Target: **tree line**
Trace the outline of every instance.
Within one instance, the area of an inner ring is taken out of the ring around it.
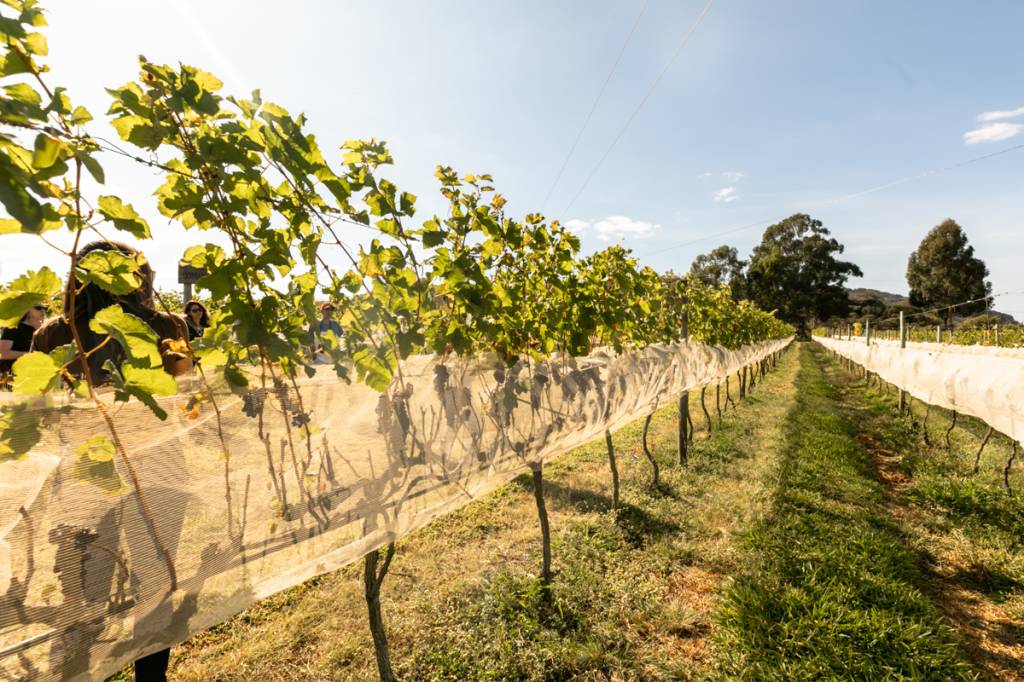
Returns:
[[[695,258],[689,272],[690,276],[708,285],[727,286],[735,300],[750,300],[761,309],[774,310],[779,318],[795,327],[803,337],[817,324],[836,324],[870,320],[884,328],[891,325],[900,312],[916,315],[920,322],[950,326],[972,314],[987,311],[992,303],[988,267],[976,255],[963,228],[952,219],[947,219],[929,231],[909,257],[906,272],[909,296],[907,301],[887,302],[871,295],[852,298],[846,285],[849,278],[864,276],[858,264],[840,259],[845,248],[820,221],[806,214],[798,213],[768,227],[748,258],[741,259],[735,246],[722,245]],[[986,316],[968,323],[988,322],[990,318]]]

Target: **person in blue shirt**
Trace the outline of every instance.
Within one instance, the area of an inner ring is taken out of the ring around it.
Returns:
[[[331,330],[340,341],[342,334],[342,330],[340,325],[333,317],[335,310],[334,305],[328,301],[321,304],[319,308],[321,315],[320,319],[315,323],[311,325],[308,333],[310,350],[314,355],[319,352],[322,346],[322,336]]]

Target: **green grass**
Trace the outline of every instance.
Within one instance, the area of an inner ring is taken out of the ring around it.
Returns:
[[[925,421],[925,409],[915,402],[912,417],[898,417],[894,392],[880,390],[874,382],[867,388],[863,378],[831,364],[830,377],[849,409],[855,411],[860,439],[877,454],[881,468],[891,483],[891,508],[909,542],[921,552],[932,600],[961,633],[967,653],[981,675],[989,679],[1021,679],[1024,675],[1024,486],[1020,458],[1009,478],[1015,494],[1005,491],[1002,471],[1011,452],[1009,439],[997,434],[991,438],[981,457],[979,473],[974,473],[974,462],[987,426],[978,420],[960,415],[951,437],[951,448],[945,446],[945,433],[952,417],[948,411],[932,407]],[[925,444],[926,427],[931,445]]]
[[[824,352],[816,347],[801,348],[797,403],[784,420],[787,455],[780,460],[770,514],[750,531],[744,540],[748,563],[725,592],[719,615],[718,639],[721,675],[751,679],[970,679],[974,677],[955,633],[921,589],[924,581],[920,566],[924,558],[908,544],[898,525],[886,509],[886,490],[877,477],[873,460],[856,440],[856,432],[823,372]]]

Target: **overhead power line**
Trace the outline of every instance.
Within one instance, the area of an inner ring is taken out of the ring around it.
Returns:
[[[590,182],[614,148],[624,135],[655,90],[658,85],[676,61],[688,43],[690,38],[706,17],[714,4],[716,0],[709,0],[698,17],[683,35],[675,51],[617,134],[598,161],[591,170],[581,186],[563,210],[561,214],[567,214],[578,198],[586,189]]]
[[[558,171],[555,178],[542,203],[542,207],[546,207],[564,172],[577,147],[580,140],[599,104],[644,14],[650,1],[646,0],[643,5],[624,41],[616,58],[594,101]]]
[[[805,208],[814,209],[823,208],[891,188],[909,182],[963,167],[1012,152],[1024,149],[1024,144],[1019,144],[1007,148],[908,176],[867,189],[843,195],[827,201],[810,204]],[[656,252],[652,251],[639,255],[651,255],[688,246],[712,239],[761,226],[770,224],[778,218],[774,217],[755,221],[685,241],[659,247]]]

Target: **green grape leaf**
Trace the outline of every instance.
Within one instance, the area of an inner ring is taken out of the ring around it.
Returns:
[[[13,365],[14,376],[13,387],[13,392],[32,395],[39,395],[54,387],[59,381],[61,365],[57,364],[52,356],[39,352],[30,352],[18,358]]]
[[[105,174],[102,167],[99,162],[94,159],[91,155],[84,153],[79,153],[75,156],[80,160],[87,170],[97,183],[101,184],[105,184]]]
[[[431,248],[441,245],[444,241],[445,233],[442,231],[437,231],[427,230],[422,233],[422,242],[424,247]]]
[[[145,369],[126,365],[121,369],[125,383],[125,390],[131,391],[135,390],[142,391],[155,396],[167,396],[177,394],[178,386],[174,378],[162,369]]]
[[[117,295],[123,295],[133,292],[141,286],[142,280],[140,273],[140,268],[145,258],[139,254],[127,255],[117,251],[96,250],[88,253],[78,263],[77,279],[82,282],[94,284],[105,290]]]
[[[167,417],[167,413],[156,401],[154,396],[163,396],[176,394],[178,387],[176,381],[162,369],[144,369],[125,364],[122,368],[124,382],[121,388],[115,392],[115,398],[119,400],[127,400],[129,396],[133,396],[149,407],[158,418],[164,421]]]
[[[83,125],[93,120],[91,115],[88,110],[81,106],[76,106],[71,115],[71,121],[77,125]]]
[[[39,442],[41,435],[39,428],[39,422],[35,412],[28,409],[26,405],[4,406],[0,413],[0,462],[22,458]]]
[[[0,293],[0,326],[12,327],[17,325],[26,312],[36,306],[45,306],[51,297],[59,292],[61,287],[61,282],[55,273],[46,266],[37,271],[30,271],[11,282],[6,291]]]
[[[162,367],[162,362],[157,343],[157,335],[144,321],[133,315],[124,312],[118,304],[105,308],[95,315],[89,324],[91,331],[110,336],[124,348],[132,364],[142,368]]]
[[[43,34],[37,32],[29,34],[22,39],[22,41],[29,53],[40,56],[48,56],[48,49],[47,40]]]
[[[32,162],[33,167],[37,169],[45,169],[51,167],[58,159],[62,145],[59,141],[45,134],[40,133],[36,136]]]
[[[371,349],[365,348],[354,353],[352,358],[356,368],[358,379],[379,392],[383,392],[387,390],[397,366],[390,351],[382,358]]]
[[[98,434],[91,437],[82,444],[76,450],[76,454],[81,458],[87,458],[97,462],[108,462],[113,461],[115,454],[115,446],[107,435]]]
[[[112,222],[117,229],[127,232],[140,239],[147,239],[151,237],[150,229],[145,220],[141,218],[130,204],[123,203],[117,196],[100,196],[98,200],[98,207],[101,214],[108,220]]]
[[[214,369],[223,366],[227,361],[227,354],[219,348],[204,348],[196,350],[196,355],[204,370]]]
[[[155,150],[160,144],[162,140],[162,133],[153,126],[151,120],[138,115],[130,114],[114,119],[111,123],[122,139],[145,149]]]
[[[226,257],[224,249],[217,245],[208,244],[187,247],[180,262],[199,268],[205,268],[211,270],[221,265],[224,261]]]
[[[124,493],[127,489],[118,473],[114,462],[115,446],[108,436],[99,434],[89,438],[76,449],[77,458],[72,470],[72,474],[75,479],[94,486],[110,494],[118,495]]]

